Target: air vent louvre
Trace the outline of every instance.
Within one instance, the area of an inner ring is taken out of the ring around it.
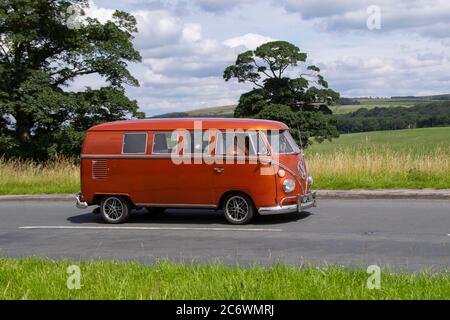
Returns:
[[[92,163],[92,179],[95,180],[104,180],[108,178],[108,172],[107,161],[105,160],[93,160]]]

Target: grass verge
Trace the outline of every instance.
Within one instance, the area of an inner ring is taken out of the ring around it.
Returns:
[[[31,161],[17,160],[5,160],[0,158],[0,194],[6,195],[13,194],[40,194],[63,193],[74,193],[80,191],[79,181],[80,177],[79,172],[79,167],[73,159],[61,158],[39,164]]]
[[[226,267],[220,264],[200,265],[186,265],[167,262],[160,262],[151,267],[133,263],[118,263],[102,261],[94,262],[54,261],[35,258],[31,259],[0,259],[0,299],[450,299],[450,277],[449,273],[433,274],[403,274],[381,273],[381,289],[368,290],[366,283],[369,275],[361,270],[350,270],[342,268],[318,268],[310,267],[301,269],[297,267],[275,266],[270,268],[254,267],[245,268],[233,267]],[[79,265],[81,272],[81,289],[69,290],[66,285],[68,276],[67,267],[74,264]]]
[[[320,144],[316,144],[306,150],[306,155],[311,173],[316,182],[315,187],[319,189],[376,189],[399,188],[450,188],[450,127],[431,128],[370,132],[341,135],[338,139]]]

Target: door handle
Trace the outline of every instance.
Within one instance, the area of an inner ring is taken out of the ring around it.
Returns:
[[[220,173],[224,171],[224,168],[222,167],[214,167],[214,171],[218,173]]]

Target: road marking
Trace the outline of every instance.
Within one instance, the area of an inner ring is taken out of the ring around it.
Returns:
[[[114,226],[23,226],[18,229],[94,229],[117,230],[169,230],[204,231],[247,231],[254,232],[252,231],[263,232],[280,232],[284,230],[280,229],[258,228],[215,228],[185,227],[140,227],[122,226],[118,227]]]

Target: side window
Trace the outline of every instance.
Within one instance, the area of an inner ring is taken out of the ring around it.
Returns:
[[[255,149],[252,141],[247,133],[237,132],[232,133],[226,132],[222,132],[217,134],[216,141],[216,155],[227,155],[244,156],[255,155]]]
[[[125,154],[144,154],[146,153],[147,143],[147,133],[125,133],[123,139],[123,144],[122,153]]]
[[[248,133],[251,139],[252,145],[256,150],[256,154],[259,155],[269,155],[269,152],[267,147],[262,137],[262,133],[257,131],[250,131]]]
[[[184,153],[187,154],[207,154],[209,151],[210,136],[209,132],[200,132],[196,133],[192,132],[189,132],[189,134],[185,134],[184,139]],[[197,134],[200,136],[195,136],[195,134]]]
[[[153,142],[153,146],[152,153],[155,154],[170,154],[175,151],[176,151],[178,140],[178,134],[175,132],[158,132],[154,134]]]

